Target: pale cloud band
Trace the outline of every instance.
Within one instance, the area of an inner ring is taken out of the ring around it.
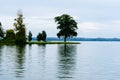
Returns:
[[[58,31],[56,28],[56,24],[54,21],[54,17],[60,15],[64,14],[68,14],[72,16],[78,23],[78,27],[79,29],[77,30],[79,35],[77,36],[80,37],[120,37],[120,15],[119,17],[120,11],[119,12],[120,4],[119,6],[120,1],[118,0],[98,0],[100,1],[94,0],[70,0],[72,1],[66,0],[46,0],[42,1],[38,0],[33,0],[29,1],[27,0],[23,1],[17,0],[8,1],[8,0],[1,0],[0,3],[1,7],[0,8],[0,20],[2,23],[6,31],[6,29],[13,28],[14,18],[18,17],[17,16],[17,10],[22,9],[25,19],[24,21],[26,25],[27,31],[31,30],[32,31],[34,36],[36,36],[37,33],[43,31],[41,30],[46,30],[46,31],[48,34],[48,36],[55,36],[55,38]],[[6,1],[8,2],[6,4]]]

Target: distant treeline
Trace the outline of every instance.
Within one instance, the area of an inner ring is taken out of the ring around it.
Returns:
[[[68,41],[120,41],[120,38],[67,38]],[[45,39],[47,40],[45,41],[64,41],[64,38],[59,38],[53,37],[49,37]],[[33,37],[33,40],[36,41],[38,39],[35,37]]]

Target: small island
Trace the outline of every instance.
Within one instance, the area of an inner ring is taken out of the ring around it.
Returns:
[[[23,22],[23,15],[21,11],[18,11],[17,15],[19,16],[13,20],[16,22],[13,23],[14,29],[9,29],[5,31],[4,31],[2,27],[2,23],[0,21],[0,44],[15,44],[19,45],[30,44],[81,44],[78,42],[67,42],[67,38],[72,38],[77,36],[76,28],[77,29],[78,29],[77,24],[77,23],[70,15],[66,14],[64,14],[60,16],[58,16],[54,18],[56,23],[57,23],[57,29],[59,29],[59,33],[58,31],[57,36],[58,38],[62,38],[65,40],[61,42],[59,41],[52,41],[54,42],[50,41],[48,41],[50,42],[46,41],[47,35],[45,30],[42,31],[42,34],[40,31],[36,37],[37,40],[36,41],[32,41],[32,33],[30,30],[28,36],[26,36],[26,28],[24,23]]]

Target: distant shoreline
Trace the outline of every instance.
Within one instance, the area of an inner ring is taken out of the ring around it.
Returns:
[[[120,41],[120,38],[83,38],[77,37],[79,38],[67,38],[67,41]],[[64,41],[64,39],[62,38],[58,39],[60,38],[53,37],[49,37],[45,40],[48,41]],[[33,41],[37,41],[38,40],[34,37],[33,36]]]

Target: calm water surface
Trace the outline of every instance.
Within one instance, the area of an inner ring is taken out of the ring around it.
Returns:
[[[27,45],[23,46],[11,45],[0,45],[0,80],[120,80],[120,42],[80,42],[83,44],[65,45]]]

